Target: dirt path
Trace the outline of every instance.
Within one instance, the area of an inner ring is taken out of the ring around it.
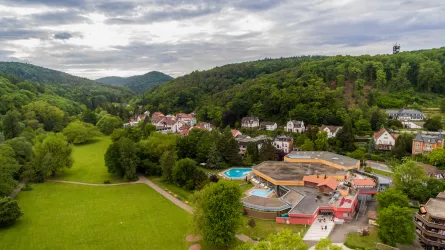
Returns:
[[[149,180],[144,176],[142,175],[138,175],[139,178],[138,181],[132,182],[128,182],[109,184],[98,184],[79,182],[68,181],[58,180],[46,180],[49,182],[65,183],[81,185],[92,186],[118,186],[123,185],[142,184],[146,184],[179,207],[191,214],[193,214],[193,208],[190,206],[179,200]],[[241,234],[237,234],[236,237],[240,240],[244,242],[248,242],[255,243],[257,242],[252,239],[246,235]]]

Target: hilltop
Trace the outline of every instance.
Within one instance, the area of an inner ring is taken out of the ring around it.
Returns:
[[[95,81],[106,84],[118,86],[124,86],[138,93],[142,93],[153,87],[169,81],[173,80],[174,78],[161,72],[152,71],[142,75],[137,75],[129,77],[123,77],[113,76],[96,79]]]
[[[47,92],[51,91],[65,98],[84,104],[90,108],[95,108],[101,103],[109,102],[110,103],[120,103],[128,101],[134,94],[129,89],[116,86],[112,86],[95,82],[86,78],[79,77],[55,70],[49,69],[34,65],[16,62],[0,62],[0,73],[6,74],[15,77],[19,81],[27,80],[36,83],[44,84]]]
[[[357,120],[366,115],[368,109],[373,106],[380,108],[425,107],[436,107],[445,90],[445,48],[435,49],[399,53],[394,55],[327,56],[306,56],[263,60],[232,64],[200,72],[196,71],[149,90],[138,102],[151,111],[159,111],[167,113],[198,111],[198,119],[212,122],[216,125],[233,125],[243,117],[249,115],[257,116],[263,121],[271,120],[282,123],[290,118],[301,119],[310,124],[323,124],[342,125],[345,115],[358,115]]]

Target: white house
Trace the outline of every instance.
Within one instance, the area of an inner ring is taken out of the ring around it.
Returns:
[[[374,137],[373,137],[376,147],[377,150],[391,150],[394,146],[396,141],[397,135],[393,134],[391,134],[384,128],[383,128],[379,131],[374,133]]]
[[[290,132],[301,133],[305,131],[305,126],[303,121],[290,120],[292,121],[288,121],[285,127],[285,131],[288,132]]]
[[[283,151],[285,153],[289,153],[293,151],[293,139],[291,136],[281,135],[273,138],[273,145],[274,145],[276,149]]]
[[[320,127],[320,131],[323,131],[327,133],[328,138],[332,138],[336,137],[337,133],[339,132],[342,127],[340,126],[326,126],[324,125]]]
[[[392,119],[405,120],[413,120],[417,121],[425,119],[427,117],[421,111],[415,110],[405,109],[402,109],[398,110],[386,110],[386,112]]]
[[[155,124],[158,132],[159,131],[165,133],[169,133],[167,132],[174,133],[179,133],[181,129],[186,123],[181,121],[175,120],[174,117],[167,117]]]
[[[261,129],[267,130],[270,131],[275,131],[273,130],[277,129],[277,123],[273,122],[261,122],[260,125]]]
[[[178,113],[176,116],[176,120],[183,122],[191,126],[194,126],[196,123],[196,119],[193,114]]]
[[[203,127],[204,129],[208,131],[212,131],[214,127],[212,124],[205,122],[198,122],[197,126],[199,127]]]
[[[241,127],[244,128],[255,128],[259,127],[260,124],[259,119],[258,117],[243,117],[241,121]]]

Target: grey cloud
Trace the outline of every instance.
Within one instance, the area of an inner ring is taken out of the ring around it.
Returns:
[[[85,2],[84,0],[4,0],[4,2],[13,5],[17,6],[32,5],[45,5],[53,7],[55,6],[60,7],[75,7],[82,6],[86,3]]]
[[[138,5],[137,3],[129,2],[103,2],[105,3],[101,3],[97,4],[94,8],[98,11],[109,15],[118,15],[127,14],[135,9]]]
[[[90,24],[91,20],[85,17],[78,15],[81,13],[74,11],[56,11],[54,12],[46,12],[44,13],[31,15],[29,18],[31,21],[37,25],[58,25],[69,24],[86,22]]]
[[[243,0],[241,1],[234,1],[234,6],[243,9],[258,11],[267,10],[275,7],[287,1],[285,0],[259,0],[255,1],[247,0]]]
[[[32,39],[30,38],[44,39],[48,38],[48,32],[44,31],[36,30],[21,29],[17,29],[15,30],[0,30],[0,41],[6,41],[24,39]]]
[[[72,35],[70,33],[66,32],[61,32],[63,33],[58,33],[54,34],[54,39],[65,40],[72,38]]]
[[[221,11],[221,6],[213,4],[204,4],[202,5],[195,6],[192,8],[188,8],[184,6],[179,6],[181,7],[175,9],[170,6],[166,6],[163,10],[152,11],[136,17],[123,17],[111,18],[107,20],[107,24],[126,24],[149,23],[163,21],[188,19],[207,15]]]

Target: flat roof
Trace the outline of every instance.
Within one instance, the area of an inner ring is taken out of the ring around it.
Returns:
[[[275,161],[267,161],[262,163],[252,168],[276,180],[297,181],[303,181],[304,176],[311,175],[318,175],[337,176],[341,176],[346,175],[347,171],[331,167],[324,164],[318,163],[298,163]]]
[[[241,199],[241,201],[244,206],[249,208],[256,209],[264,211],[282,211],[291,207],[289,204],[278,198],[269,198],[252,195],[251,195]]]
[[[329,202],[331,197],[318,193],[318,190],[315,188],[306,187],[302,186],[286,186],[286,188],[304,195],[304,197],[288,212],[291,214],[312,214],[321,206],[325,206],[325,207],[329,206]]]
[[[347,167],[356,166],[359,164],[359,160],[349,157],[326,151],[294,151],[285,156],[291,159],[318,159],[334,163],[338,165]]]
[[[440,199],[430,198],[426,204],[425,203],[425,207],[427,211],[431,216],[440,218],[445,219],[445,208],[444,210],[445,205],[445,201],[444,199]]]

